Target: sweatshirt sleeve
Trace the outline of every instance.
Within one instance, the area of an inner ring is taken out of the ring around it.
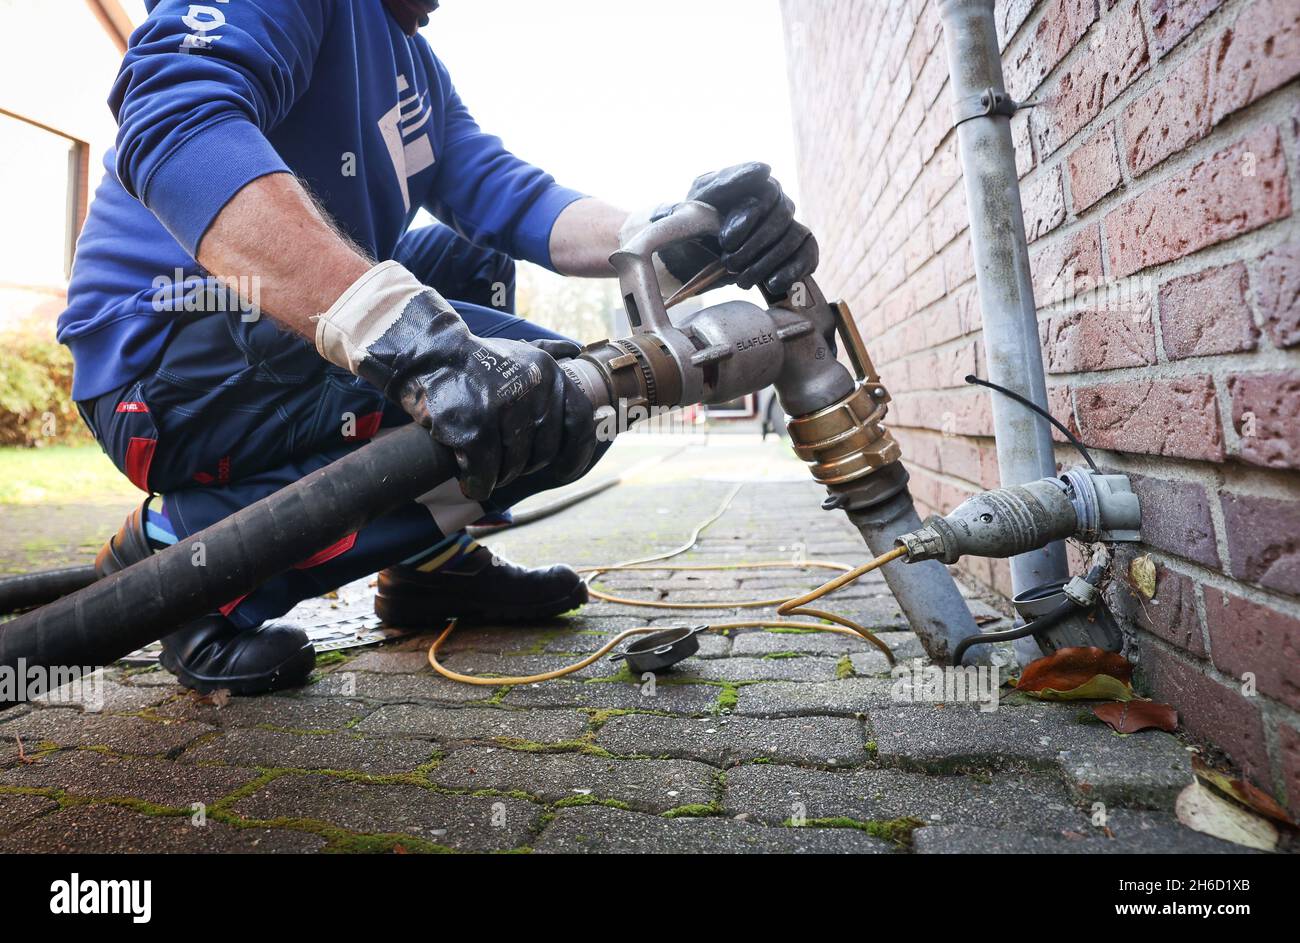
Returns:
[[[553,269],[548,242],[556,217],[570,204],[586,194],[559,185],[551,175],[511,154],[498,137],[483,132],[452,86],[446,68],[435,58],[434,63],[445,92],[444,140],[437,171],[424,207],[473,243]]]
[[[242,0],[237,4],[192,4],[183,0],[161,0],[133,36],[108,102],[118,121],[116,171],[125,189],[147,206],[192,257],[214,218],[238,190],[258,177],[289,170],[265,136],[280,123],[308,83],[334,0]]]

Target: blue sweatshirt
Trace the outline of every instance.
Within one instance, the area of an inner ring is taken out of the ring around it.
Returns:
[[[422,37],[406,35],[380,0],[209,0],[204,5],[175,0],[153,0],[148,19],[135,31],[109,101],[120,128],[77,246],[66,310],[58,320],[58,339],[69,346],[75,359],[74,399],[89,400],[141,376],[162,349],[183,311],[158,302],[157,279],[206,275],[193,256],[212,220],[242,186],[266,174],[289,171],[301,178],[344,232],[377,259],[387,259],[421,206],[476,244],[550,267],[549,234],[560,211],[582,194],[557,185],[553,178],[509,153],[498,138],[482,131],[461,102],[444,67]]]

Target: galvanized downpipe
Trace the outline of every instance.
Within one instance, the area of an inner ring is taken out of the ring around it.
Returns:
[[[1010,120],[994,15],[995,0],[938,0],[947,52],[960,159],[967,198],[976,280],[981,307],[988,378],[1047,409],[1047,395]],[[1004,397],[994,396],[992,410],[1001,485],[1024,484],[1056,473],[1050,429],[1028,410]],[[1017,593],[1049,581],[1068,579],[1068,567],[1063,543],[1057,541],[1043,548],[1011,558],[1013,589]]]

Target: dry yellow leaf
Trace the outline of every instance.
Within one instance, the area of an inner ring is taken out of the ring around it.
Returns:
[[[1148,599],[1154,598],[1156,590],[1156,566],[1147,553],[1133,559],[1129,567],[1132,584]]]

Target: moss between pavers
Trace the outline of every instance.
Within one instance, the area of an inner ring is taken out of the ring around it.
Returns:
[[[859,820],[847,817],[837,817],[808,819],[796,824],[793,820],[789,819],[782,823],[785,827],[851,828],[861,830],[872,836],[889,842],[900,848],[911,849],[914,831],[926,824],[921,818],[909,816],[886,820]]]
[[[315,661],[315,665],[317,669],[321,669],[347,662],[350,656],[341,651],[331,651],[317,654]]]
[[[767,653],[759,657],[763,660],[797,659],[806,656],[802,653],[787,651]]]
[[[708,804],[686,804],[661,813],[661,817],[670,819],[686,817],[705,817],[723,815],[722,805],[716,801]]]
[[[625,811],[635,811],[630,805],[620,800],[615,799],[601,798],[589,794],[571,796],[558,800],[552,804],[551,808],[555,810],[566,808],[581,807],[596,805],[604,806]]]
[[[850,655],[845,654],[836,662],[835,673],[836,680],[843,680],[854,677],[856,674]]]

